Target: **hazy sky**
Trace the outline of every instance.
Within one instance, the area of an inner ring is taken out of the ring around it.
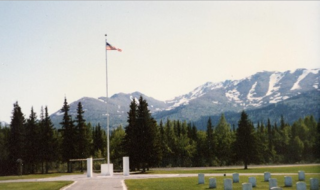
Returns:
[[[105,56],[105,35],[107,32],[110,44],[122,49],[122,53],[108,50],[109,97],[118,92],[129,93],[139,91],[158,100],[167,100],[186,93],[207,82],[219,82],[229,79],[234,80],[249,76],[259,71],[279,71],[294,70],[298,68],[320,68],[320,2],[312,1],[285,1],[281,2],[271,1],[178,1],[174,2],[168,1],[140,1],[58,1],[54,2],[44,1],[0,1],[0,121],[10,122],[14,102],[18,101],[25,116],[29,117],[31,106],[40,115],[41,106],[48,106],[50,114],[60,109],[66,96],[69,103],[86,96],[95,98],[106,95]]]

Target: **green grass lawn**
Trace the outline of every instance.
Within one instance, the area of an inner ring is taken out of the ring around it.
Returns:
[[[145,179],[131,179],[125,180],[125,184],[126,184],[129,190],[186,190],[186,189],[190,190],[194,190],[209,189],[209,177],[205,177],[205,184],[198,184],[198,177],[181,177],[179,178],[167,178]],[[295,190],[296,188],[295,184],[298,180],[298,175],[292,175],[293,185],[292,187],[284,187],[284,176],[272,176],[272,178],[276,178],[278,186],[279,186],[286,190]],[[264,190],[269,189],[269,183],[264,181],[264,176],[255,176],[257,180],[257,186],[252,189],[257,190]],[[233,183],[233,190],[242,190],[242,183],[248,182],[248,176],[240,176],[240,183]],[[217,190],[223,189],[223,181],[226,177],[232,179],[232,177],[230,176],[225,177],[222,176],[218,177],[214,177],[217,181]],[[307,189],[310,189],[310,183],[309,178],[316,178],[320,179],[320,174],[316,174],[314,175],[306,175],[306,179]]]
[[[0,180],[8,180],[25,179],[34,179],[45,178],[56,177],[66,175],[70,175],[81,174],[83,173],[52,173],[48,174],[33,174],[17,176],[0,176]]]
[[[0,183],[0,189],[11,190],[58,190],[65,186],[69,185],[70,184],[74,182],[72,181],[57,181],[53,182],[26,182],[8,183]]]
[[[306,173],[320,173],[320,166],[318,165],[310,165],[306,166],[278,167],[258,168],[250,168],[245,170],[245,169],[238,167],[240,168],[220,169],[202,169],[194,170],[188,169],[182,170],[184,169],[174,170],[158,170],[154,169],[146,172],[148,174],[188,174],[209,173],[263,173],[267,171],[273,173],[296,173],[300,170],[304,171]]]

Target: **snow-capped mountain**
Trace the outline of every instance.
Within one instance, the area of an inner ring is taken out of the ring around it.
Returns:
[[[228,102],[241,109],[255,108],[273,103],[276,103],[297,95],[301,93],[315,89],[319,90],[320,72],[319,74],[320,69],[297,69],[296,71],[276,72],[269,72],[267,71],[259,72],[251,76],[244,79],[231,81],[227,80],[223,82],[215,83],[209,82],[196,88],[189,93],[165,102],[170,106],[166,109],[169,110],[174,109],[180,106],[187,105],[193,100],[197,100],[202,97],[204,98],[211,99],[211,104],[220,104],[223,102]]]
[[[156,100],[150,97],[146,96],[139,92],[128,94],[121,93],[113,95],[108,102],[108,111],[110,114],[110,126],[115,127],[121,125],[126,127],[127,113],[129,110],[129,105],[133,98],[138,99],[141,94],[147,101],[149,105],[149,109],[156,120],[177,119],[195,122],[209,116],[219,115],[222,113],[237,113],[243,110],[248,110],[261,109],[270,105],[283,102],[290,102],[287,104],[294,104],[289,100],[300,95],[299,101],[302,101],[305,93],[313,91],[319,92],[320,74],[320,69],[298,69],[294,71],[278,72],[262,71],[240,80],[228,80],[216,83],[208,82],[196,88],[189,93],[164,102]],[[101,97],[97,99],[85,97],[70,104],[70,113],[75,116],[78,102],[81,101],[85,112],[85,119],[93,125],[101,124],[102,126],[106,126],[106,111],[105,98]],[[61,113],[58,111],[50,116],[57,127],[61,121]],[[320,113],[313,113],[309,110],[303,114],[317,114],[314,116],[319,117]],[[312,97],[309,101],[319,101],[315,96],[309,96]],[[302,103],[298,109],[304,109]]]
[[[93,98],[89,97],[84,97],[74,102],[70,103],[70,111],[69,113],[74,119],[77,113],[76,111],[79,101],[82,104],[84,112],[84,118],[94,126],[98,125],[98,123],[105,128],[107,120],[106,116],[107,112],[107,108],[110,116],[110,127],[117,127],[120,125],[125,126],[127,119],[127,113],[129,110],[129,106],[132,100],[135,99],[137,103],[140,95],[144,97],[147,100],[149,109],[152,113],[166,108],[165,102],[156,100],[143,94],[139,92],[129,93],[131,94],[120,93],[116,94],[109,98],[106,105],[106,97]],[[55,126],[59,128],[63,113],[59,110],[50,116]]]

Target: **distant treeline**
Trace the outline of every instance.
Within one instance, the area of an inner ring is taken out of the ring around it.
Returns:
[[[217,125],[213,126],[209,117],[205,131],[198,130],[194,124],[183,121],[169,119],[157,123],[150,113],[147,101],[141,97],[138,101],[133,100],[130,105],[130,109],[128,113],[128,125],[124,128],[120,126],[111,132],[110,141],[110,157],[115,169],[122,168],[122,156],[130,156],[130,170],[140,170],[144,171],[150,167],[182,167],[235,165],[243,164],[246,168],[250,163],[259,164],[293,163],[302,162],[306,163],[313,162],[319,162],[320,154],[320,122],[315,121],[313,115],[298,119],[291,125],[287,124],[280,114],[280,123],[272,123],[266,118],[266,123],[259,122],[253,125],[245,111],[242,112],[237,126],[230,126],[222,113]],[[31,107],[31,115],[26,119],[17,101],[14,105],[11,122],[9,127],[0,126],[0,175],[17,174],[19,167],[18,158],[23,161],[23,174],[36,173],[47,173],[51,171],[64,171],[71,172],[76,169],[80,169],[81,164],[71,164],[70,159],[75,159],[93,157],[107,157],[106,134],[100,125],[92,126],[83,119],[84,113],[81,102],[78,103],[77,114],[73,119],[69,113],[69,106],[66,99],[62,108],[63,118],[60,124],[62,129],[57,130],[52,125],[47,108],[41,110],[39,119]]]

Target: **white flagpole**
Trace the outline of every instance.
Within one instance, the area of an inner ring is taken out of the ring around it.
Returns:
[[[107,115],[106,113],[107,117],[107,158],[108,168],[107,175],[110,175],[110,157],[109,140],[109,120],[108,105],[107,106],[108,98],[108,77],[107,60],[107,49],[105,49],[106,60],[106,99]],[[105,34],[105,48],[107,47],[107,34]]]

